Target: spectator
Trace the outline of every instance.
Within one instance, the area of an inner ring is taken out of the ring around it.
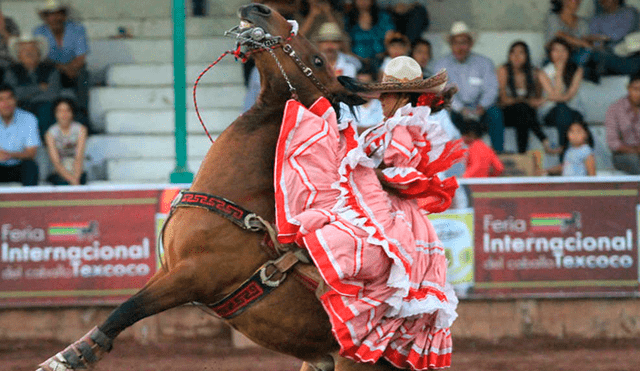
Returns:
[[[636,175],[640,175],[640,73],[631,77],[628,87],[628,95],[620,99],[614,103],[608,108],[605,121],[606,133],[606,140],[609,147],[613,154],[613,163],[615,168],[626,173]]]
[[[563,163],[547,170],[545,175],[554,174],[560,174],[564,176],[595,176],[596,172],[595,157],[593,152],[594,144],[593,136],[588,128],[587,124],[581,121],[578,121],[571,124],[567,130],[565,140],[568,144],[568,147],[564,153]]]
[[[427,40],[419,38],[413,42],[411,53],[411,57],[417,61],[420,65],[423,71],[423,76],[428,77],[433,75],[432,71],[428,67],[430,62],[432,58],[432,48],[431,43]]]
[[[464,126],[464,121],[474,121],[487,127],[493,148],[498,152],[502,152],[504,143],[504,120],[502,112],[497,105],[498,91],[498,83],[494,64],[489,58],[472,52],[474,41],[474,35],[464,22],[455,22],[452,26],[448,39],[452,53],[437,61],[434,66],[435,71],[447,69],[450,81],[458,86],[459,92],[453,97],[451,116],[454,124],[460,129]]]
[[[618,55],[614,52],[614,48],[618,45],[624,42],[625,37],[631,33],[638,30],[639,22],[638,11],[634,8],[622,5],[622,0],[600,0],[600,4],[603,9],[603,13],[597,15],[590,21],[590,32],[600,40],[597,44],[592,54],[592,58],[596,66],[595,72],[597,76],[605,74],[634,74],[640,70],[640,54],[627,55]]]
[[[355,77],[357,70],[361,67],[361,63],[356,58],[351,58],[341,51],[346,40],[346,36],[341,30],[338,24],[334,23],[325,23],[320,28],[317,36],[315,42],[318,48],[325,56],[329,65],[334,69],[336,76],[343,76]]]
[[[584,109],[578,92],[583,76],[583,69],[571,61],[570,45],[563,39],[555,38],[547,46],[547,55],[550,61],[538,75],[547,102],[540,106],[539,113],[547,126],[552,126],[557,128],[561,146],[566,150],[566,131],[572,123],[583,120],[583,113]]]
[[[552,8],[546,19],[545,36],[545,42],[549,42],[555,38],[560,38],[565,40],[574,49],[573,62],[581,66],[585,65],[589,59],[590,55],[590,51],[593,45],[588,38],[589,34],[589,23],[584,19],[578,16],[577,13],[580,7],[582,0],[551,0]]]
[[[9,68],[6,74],[5,81],[14,88],[19,107],[31,112],[38,118],[39,132],[43,135],[53,123],[52,106],[53,102],[61,93],[60,73],[52,62],[44,59],[48,51],[47,41],[42,36],[36,37],[28,35],[13,39],[10,46],[10,51],[15,62]]]
[[[0,125],[0,182],[20,182],[26,186],[38,185],[38,166],[34,160],[37,153],[37,148],[41,145],[37,120],[34,115],[17,107],[17,102],[12,87],[3,83],[0,87],[0,117],[2,121]]]
[[[9,52],[9,44],[12,38],[19,36],[20,33],[18,25],[12,19],[8,17],[4,17],[0,10],[0,66],[5,68],[9,66],[12,61],[11,56]]]
[[[497,155],[492,148],[485,144],[481,138],[485,129],[476,122],[470,121],[466,121],[461,131],[463,140],[467,147],[465,170],[462,178],[494,177],[498,176],[503,172],[504,166]]]
[[[87,129],[81,124],[74,120],[74,104],[73,100],[66,98],[60,98],[54,102],[53,108],[56,122],[47,132],[45,136],[45,140],[49,156],[54,168],[54,172],[47,177],[48,181],[55,185],[73,185],[86,184],[86,174],[83,170],[83,165],[87,134]]]
[[[337,24],[340,29],[344,29],[343,20],[344,22],[343,7],[342,0],[304,0],[301,4],[301,13],[304,17],[300,27],[299,32],[310,40],[314,39],[317,37],[321,27],[327,23]],[[347,48],[341,51],[346,52]]]
[[[61,73],[61,83],[63,88],[70,88],[74,91],[77,101],[81,121],[86,121],[88,104],[88,72],[86,66],[86,58],[89,51],[89,47],[85,29],[83,25],[67,20],[68,8],[58,0],[46,0],[39,14],[44,23],[34,29],[33,35],[42,35],[48,40],[49,50],[48,57],[56,66]]]
[[[390,15],[385,11],[379,8],[376,0],[354,0],[354,7],[346,14],[345,25],[345,29],[351,40],[352,53],[363,59],[374,60],[384,52],[384,39],[387,32],[394,29],[394,25]]]
[[[417,1],[410,4],[403,1],[399,1],[394,5],[390,6],[388,9],[393,18],[396,30],[407,36],[412,43],[420,37],[422,33],[428,29],[429,25],[429,18],[427,10],[425,6]]]
[[[499,101],[503,110],[505,126],[516,128],[518,152],[523,154],[527,149],[530,129],[538,137],[547,151],[551,151],[550,143],[539,124],[536,110],[545,101],[541,96],[541,89],[537,78],[538,72],[532,65],[528,45],[522,41],[517,41],[510,46],[507,63],[499,67],[497,71],[499,86]]]
[[[411,44],[408,38],[404,35],[396,31],[389,31],[385,37],[385,55],[380,68],[379,73],[380,79],[387,64],[394,58],[401,56],[407,56],[410,52],[411,48]]]

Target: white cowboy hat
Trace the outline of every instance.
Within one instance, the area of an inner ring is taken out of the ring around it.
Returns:
[[[35,42],[36,43],[40,53],[40,61],[44,60],[47,57],[49,50],[48,40],[43,36],[40,35],[36,36],[26,34],[18,37],[14,37],[10,39],[9,44],[9,52],[11,56],[14,61],[19,61],[19,48],[20,44],[29,43]]]
[[[68,6],[64,4],[59,0],[44,0],[44,4],[39,7],[38,11],[41,16],[48,13],[54,13],[60,11],[69,9],[68,8]]]
[[[465,22],[461,21],[457,21],[452,24],[450,31],[448,35],[446,35],[446,41],[450,41],[453,37],[461,35],[468,35],[471,39],[475,41],[477,34],[471,30]]]
[[[640,31],[638,32],[633,32],[625,36],[623,40],[617,44],[614,48],[614,53],[621,57],[626,57],[635,53],[640,52]]]
[[[331,22],[327,22],[322,24],[318,31],[317,35],[315,38],[315,42],[330,41],[345,41],[345,36],[338,24]]]
[[[400,56],[390,60],[383,72],[383,76],[381,82],[377,83],[361,83],[356,80],[342,77],[339,79],[343,84],[347,83],[349,89],[359,94],[375,98],[382,93],[439,93],[444,89],[448,79],[447,70],[443,70],[431,77],[424,79],[422,69],[416,60],[407,56]]]

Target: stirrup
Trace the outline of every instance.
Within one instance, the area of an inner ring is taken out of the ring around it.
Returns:
[[[112,349],[112,340],[95,326],[91,331],[59,353],[39,365],[38,371],[60,371],[83,370],[89,370]]]

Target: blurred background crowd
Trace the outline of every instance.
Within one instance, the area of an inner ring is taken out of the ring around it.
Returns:
[[[427,2],[360,0],[299,0],[293,1],[259,0],[290,19],[298,20],[302,34],[315,43],[324,54],[337,75],[346,75],[366,82],[379,81],[389,60],[400,55],[412,56],[422,67],[426,78],[446,68],[451,83],[458,87],[451,109],[439,113],[439,119],[452,139],[463,139],[469,149],[466,164],[455,171],[457,175],[468,177],[498,176],[503,170],[502,159],[530,155],[530,132],[537,138],[545,155],[558,157],[559,166],[538,166],[533,175],[597,175],[593,133],[584,112],[592,102],[585,101],[581,92],[585,83],[597,85],[608,76],[626,76],[627,80],[619,99],[607,107],[605,115],[606,143],[617,173],[640,174],[640,34],[638,9],[620,0],[549,0],[544,32],[544,51],[521,40],[513,41],[499,66],[482,53],[473,51],[479,36],[470,24],[460,21],[452,21],[442,40],[448,47],[448,53],[435,60],[433,39],[428,38],[432,15]],[[33,29],[24,29],[10,17],[0,16],[0,165],[0,182],[19,182],[30,186],[45,178],[52,184],[85,184],[84,162],[87,137],[102,130],[90,123],[89,100],[89,76],[86,57],[91,52],[83,23],[69,19],[69,7],[59,0],[44,0],[37,11],[42,24]],[[362,129],[384,121],[379,100],[371,100],[343,119],[355,120]],[[244,110],[252,106],[260,91],[259,74],[250,61],[242,66],[246,92]],[[43,177],[34,158],[38,147],[45,147],[51,166]],[[192,16],[208,16],[206,0],[191,0]],[[596,12],[589,20],[578,15],[582,1],[592,1]],[[515,131],[516,150],[509,153],[505,148],[505,127]],[[545,54],[538,64],[531,55]],[[117,37],[129,38],[125,28]],[[552,138],[548,135],[550,127],[556,131]]]

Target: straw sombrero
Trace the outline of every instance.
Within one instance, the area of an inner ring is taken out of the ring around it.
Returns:
[[[318,31],[317,35],[314,39],[315,42],[330,41],[345,41],[346,38],[344,34],[338,24],[331,22],[327,22],[322,24]]]
[[[465,22],[461,21],[457,21],[452,24],[449,34],[445,35],[446,42],[450,42],[453,37],[461,35],[466,35],[470,37],[473,42],[477,39],[477,33],[471,30]]]
[[[68,6],[60,1],[61,0],[44,0],[44,4],[38,8],[38,13],[42,16],[49,13],[54,13],[59,11],[68,10]]]
[[[422,69],[418,63],[413,58],[405,56],[400,56],[391,60],[385,68],[381,82],[373,83],[361,83],[354,79],[343,76],[339,76],[339,81],[350,90],[368,98],[376,98],[383,93],[440,93],[445,87],[448,80],[447,70],[443,70],[431,77],[424,79]]]
[[[627,57],[640,51],[640,31],[636,32],[633,32],[625,36],[623,40],[614,47],[614,53],[621,57]]]

